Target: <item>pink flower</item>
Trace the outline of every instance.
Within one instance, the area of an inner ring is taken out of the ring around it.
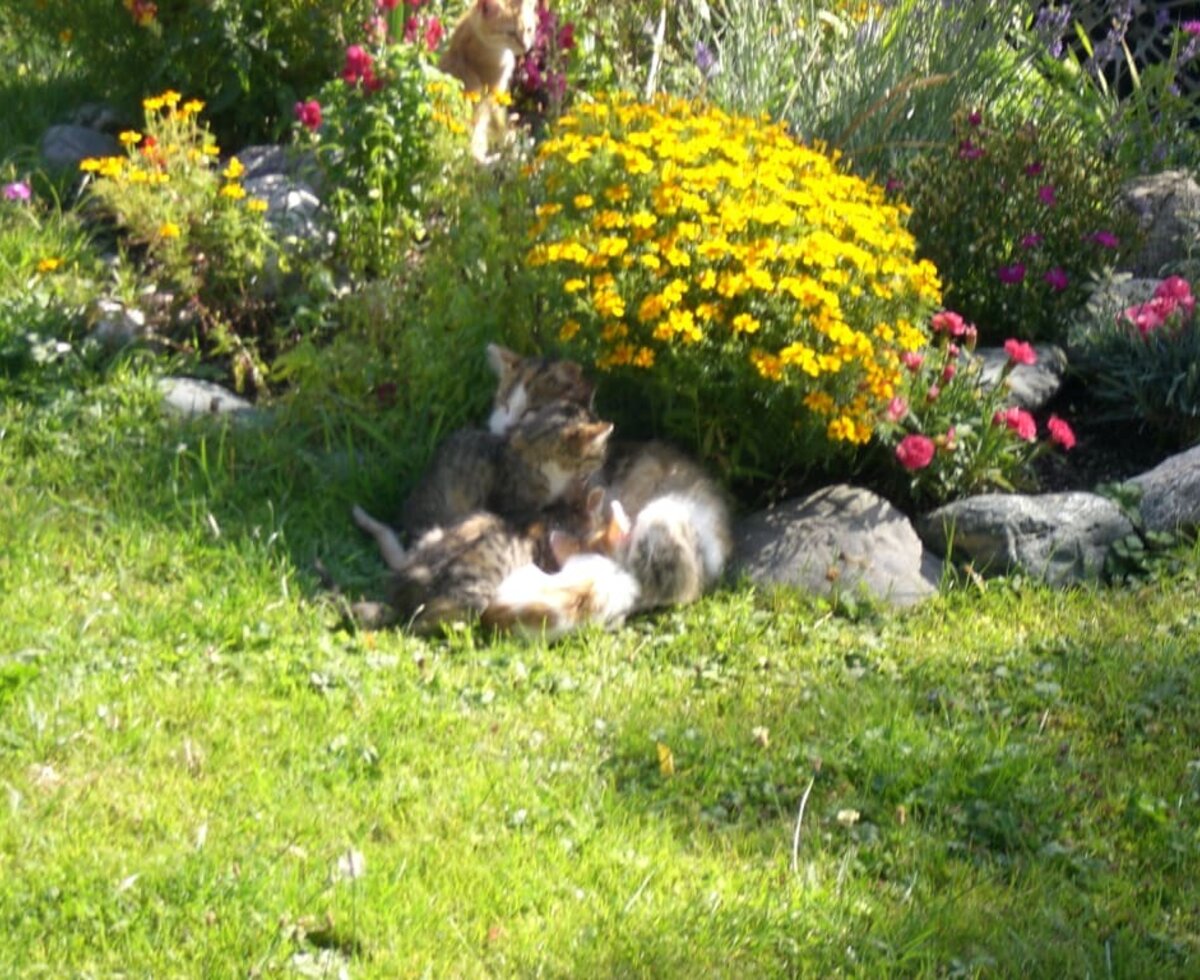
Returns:
[[[1109,230],[1098,230],[1090,236],[1091,240],[1106,248],[1114,249],[1119,246],[1119,238]]]
[[[1137,328],[1140,334],[1144,337],[1161,327],[1165,321],[1165,305],[1160,302],[1156,307],[1155,300],[1142,305],[1130,307],[1124,310],[1122,315]]]
[[[398,0],[378,0],[377,5],[377,10],[382,11],[393,11],[398,4]]]
[[[924,355],[914,351],[906,351],[901,353],[900,358],[903,365],[910,371],[915,372],[920,368],[924,361]]]
[[[1195,299],[1192,294],[1190,284],[1180,276],[1172,276],[1158,284],[1154,294],[1155,298],[1171,300],[1178,308],[1183,309],[1185,317],[1190,317],[1194,311]]]
[[[418,35],[420,28],[420,19],[414,15],[409,17],[405,20],[403,32],[403,40],[407,43],[414,43]]]
[[[435,51],[440,43],[444,34],[444,28],[439,18],[433,16],[426,26],[424,38],[427,49],[431,52]]]
[[[1015,263],[1010,265],[1000,267],[997,271],[997,275],[1001,282],[1009,285],[1021,283],[1024,279],[1026,271],[1024,264],[1020,263]]]
[[[1053,186],[1047,184],[1040,187],[1037,192],[1039,200],[1048,207],[1053,207],[1056,203],[1056,191]]]
[[[966,331],[966,324],[960,314],[947,310],[933,315],[930,324],[934,333],[946,332],[950,337],[961,337]]]
[[[1069,284],[1069,278],[1066,272],[1060,267],[1054,267],[1047,271],[1043,276],[1044,280],[1054,291],[1059,292],[1065,290]]]
[[[954,378],[958,370],[957,365],[953,362],[949,362],[944,365],[941,374],[941,380],[943,384],[947,383]]]
[[[1193,37],[1200,36],[1200,21],[1196,20],[1184,21],[1180,26],[1182,31],[1187,34]]]
[[[933,384],[928,389],[926,397],[927,402],[932,403],[936,401],[940,396],[941,392],[940,388],[937,384]]]
[[[909,408],[907,401],[902,396],[897,396],[892,398],[888,404],[886,411],[886,416],[890,422],[899,422],[908,414]]]
[[[1020,408],[1014,407],[1003,411],[997,411],[993,418],[993,422],[998,425],[1003,424],[1016,433],[1020,439],[1031,442],[1036,440],[1036,423],[1031,414]]]
[[[310,131],[315,132],[322,125],[322,108],[317,100],[312,99],[305,102],[296,102],[294,109],[297,120]]]
[[[1051,441],[1065,451],[1072,449],[1076,444],[1076,438],[1069,424],[1056,415],[1051,415],[1047,422],[1047,427]]]
[[[1032,233],[1025,235],[1020,241],[1021,248],[1029,249],[1036,248],[1044,241],[1044,237],[1038,233]]]
[[[370,17],[364,22],[363,27],[365,32],[372,41],[379,42],[385,40],[388,34],[388,22],[386,18],[381,15],[377,14]]]
[[[1032,365],[1036,363],[1037,357],[1035,350],[1029,343],[1010,338],[1004,342],[1004,349],[1012,365]]]
[[[4,199],[10,201],[28,201],[31,196],[31,189],[29,184],[24,181],[15,181],[4,186],[3,193]]]
[[[923,435],[915,434],[909,434],[897,446],[895,452],[896,458],[904,468],[910,471],[915,471],[928,467],[933,459],[936,447],[933,440]]]
[[[346,57],[345,66],[341,76],[348,85],[356,85],[361,81],[367,81],[371,75],[373,58],[361,45],[351,45],[346,50]]]

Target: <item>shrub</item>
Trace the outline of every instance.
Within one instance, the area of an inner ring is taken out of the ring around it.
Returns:
[[[835,159],[793,141],[782,127],[663,97],[646,106],[617,95],[582,105],[561,120],[539,151],[532,173],[540,200],[528,262],[550,275],[546,311],[564,350],[613,376],[622,395],[604,407],[631,425],[652,420],[669,435],[714,457],[732,474],[768,476],[815,467],[833,450],[869,441],[878,409],[896,393],[901,351],[920,348],[926,336],[915,324],[939,293],[934,266],[915,260],[900,208],[886,203],[882,189],[840,171]]]
[[[1134,217],[1118,206],[1119,175],[1112,166],[1077,141],[1068,129],[1051,129],[1030,124],[990,126],[978,111],[957,117],[954,141],[917,162],[902,190],[913,206],[911,228],[919,243],[919,253],[936,264],[943,277],[946,302],[978,325],[982,341],[993,344],[1006,337],[1064,340],[1071,315],[1085,303],[1089,279],[1119,258],[1135,232]]]
[[[263,327],[253,316],[263,305],[252,292],[268,257],[277,253],[265,216],[267,202],[248,196],[240,181],[244,169],[235,156],[221,164],[218,147],[199,116],[204,104],[171,91],[144,100],[145,132],[129,130],[120,135],[127,152],[122,156],[84,160],[80,168],[92,177],[85,190],[93,208],[112,218],[124,233],[124,249],[141,257],[143,267],[160,291],[173,299],[170,319],[162,325],[172,332],[179,321],[195,332],[197,339],[219,352],[233,351],[238,383],[247,377],[261,385],[261,366],[254,351],[256,335]]]
[[[935,341],[924,350],[904,354],[905,378],[881,416],[879,445],[891,456],[880,478],[895,499],[917,505],[934,504],[985,491],[1027,489],[1034,485],[1029,463],[1051,445],[1067,451],[1074,446],[1074,436],[1067,422],[1051,415],[1044,439],[1038,440],[1036,421],[1030,413],[1006,405],[1007,391],[1005,379],[1018,364],[1033,364],[1037,356],[1030,345],[1012,338],[1004,344],[1009,357],[997,384],[982,384],[982,361],[974,355],[978,330],[954,311],[941,311],[930,320]],[[903,481],[897,481],[897,465],[903,472]]]
[[[1161,440],[1172,448],[1186,447],[1200,441],[1200,329],[1195,316],[1195,300],[1189,283],[1178,276],[1161,281],[1152,299],[1086,325],[1076,360],[1078,369],[1088,380],[1088,390],[1106,409],[1108,418],[1141,421]]]

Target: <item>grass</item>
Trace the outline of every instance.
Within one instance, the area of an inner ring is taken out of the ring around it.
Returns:
[[[385,500],[397,451],[339,444],[317,450],[287,425],[234,428],[184,423],[161,416],[149,375],[121,366],[102,378],[84,375],[35,402],[5,396],[0,417],[0,761],[0,975],[16,976],[354,975],[738,976],[937,975],[1194,976],[1200,957],[1196,867],[1200,849],[1199,615],[1193,605],[1200,557],[1185,554],[1184,571],[1128,589],[1051,591],[1013,579],[947,593],[904,615],[862,606],[852,614],[794,594],[730,589],[693,608],[552,646],[484,642],[467,631],[433,644],[396,633],[351,633],[309,569],[319,555],[350,594],[373,591],[381,565],[346,517],[351,500]],[[811,782],[793,871],[792,843],[799,800]]]

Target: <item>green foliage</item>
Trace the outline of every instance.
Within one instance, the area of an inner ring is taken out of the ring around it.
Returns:
[[[1007,379],[1018,363],[1032,363],[1036,355],[1030,346],[1009,341],[1013,352],[995,380],[983,383],[983,361],[974,354],[977,331],[954,312],[941,312],[931,319],[935,341],[923,351],[905,355],[907,369],[899,393],[885,411],[880,426],[879,447],[887,453],[887,470],[877,463],[879,483],[889,489],[890,499],[923,508],[981,492],[1028,490],[1034,487],[1030,465],[1036,456],[1055,445],[1068,450],[1074,443],[1073,432],[1054,416],[1044,439],[1038,440],[1034,418],[1027,412],[1008,407]],[[906,471],[904,483],[896,479],[899,471]]]
[[[324,175],[323,185],[337,235],[339,258],[355,272],[379,274],[402,260],[420,219],[419,204],[426,203],[435,157],[433,142],[440,132],[466,115],[461,99],[456,98],[453,86],[428,80],[416,45],[380,43],[368,49],[358,44],[347,51],[347,77],[327,81],[309,107],[321,114],[297,125],[302,141],[314,147]],[[436,86],[439,105],[436,121],[429,85]]]
[[[369,0],[252,0],[163,0],[147,5],[119,4],[114,0],[75,0],[71,3],[46,3],[41,0],[15,0],[10,5],[16,30],[59,48],[63,57],[82,66],[104,96],[132,109],[143,95],[169,87],[206,96],[215,133],[223,145],[237,147],[277,135],[289,125],[295,100],[315,88],[338,67],[347,38],[375,8]]]
[[[1159,284],[1153,299],[1120,311],[1105,311],[1081,327],[1074,366],[1086,377],[1089,391],[1103,407],[1108,418],[1141,421],[1164,446],[1174,449],[1185,448],[1200,441],[1200,329],[1194,313],[1195,301],[1188,281],[1173,276]]]
[[[664,97],[646,105],[615,95],[577,106],[541,146],[534,171],[541,202],[528,261],[548,274],[547,315],[564,351],[624,382],[615,410],[617,422],[647,421],[738,475],[774,478],[820,464],[831,451],[868,442],[878,412],[899,380],[899,352],[921,346],[926,338],[916,324],[938,296],[937,272],[915,258],[899,209],[884,202],[882,189],[841,172],[833,158],[795,142],[781,127]]]
[[[993,344],[1008,336],[1064,342],[1072,314],[1084,303],[1090,278],[1120,259],[1136,234],[1136,218],[1119,204],[1119,173],[1068,128],[1008,124],[976,113],[957,115],[953,140],[916,161],[901,191],[912,204],[911,230],[918,240],[919,253],[934,262],[943,278],[945,302],[977,324],[982,342]]]

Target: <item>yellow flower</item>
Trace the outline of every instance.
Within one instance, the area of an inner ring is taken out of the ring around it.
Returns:
[[[231,183],[223,186],[220,191],[220,195],[234,200],[239,200],[246,196],[246,190],[240,185],[235,183]]]
[[[160,97],[151,97],[143,99],[143,106],[145,111],[150,112],[161,110],[164,105],[164,100]]]
[[[102,166],[102,158],[86,158],[79,163],[80,171],[93,173],[99,171]]]
[[[202,101],[197,99],[193,99],[184,103],[181,108],[182,114],[187,115],[197,114],[203,110],[206,104]]]
[[[578,292],[586,288],[587,284],[585,280],[578,278],[573,278],[563,282],[563,289],[567,294]]]
[[[178,238],[181,233],[180,227],[177,223],[168,221],[163,223],[159,228],[159,236],[165,239]]]
[[[734,317],[732,322],[732,326],[735,333],[747,334],[751,334],[758,331],[761,325],[757,319],[748,313],[743,312]]]
[[[655,353],[651,348],[643,346],[634,355],[631,363],[636,367],[647,369],[653,367],[655,360]]]
[[[538,205],[535,209],[535,213],[537,217],[548,217],[556,215],[562,211],[562,205],[558,203],[545,203]]]
[[[142,136],[139,132],[131,130],[126,130],[119,133],[119,141],[127,147],[136,144],[141,141]]]
[[[245,168],[236,156],[230,158],[226,167],[222,172],[222,175],[229,180],[235,180],[242,176],[245,172]]]
[[[573,203],[576,209],[583,210],[593,207],[594,199],[590,194],[577,194],[573,199]]]
[[[209,143],[202,146],[201,151],[205,156],[214,157],[219,156],[220,150],[216,144]]]
[[[183,97],[178,92],[169,89],[161,94],[160,98],[167,107],[174,108]]]
[[[246,203],[246,208],[253,213],[265,213],[269,206],[266,200],[259,198],[250,198]]]
[[[564,322],[560,329],[558,334],[560,341],[567,342],[574,338],[580,329],[580,325],[578,321],[572,319]]]
[[[56,271],[63,265],[63,259],[56,257],[47,257],[40,260],[36,268],[39,273],[47,273]]]

